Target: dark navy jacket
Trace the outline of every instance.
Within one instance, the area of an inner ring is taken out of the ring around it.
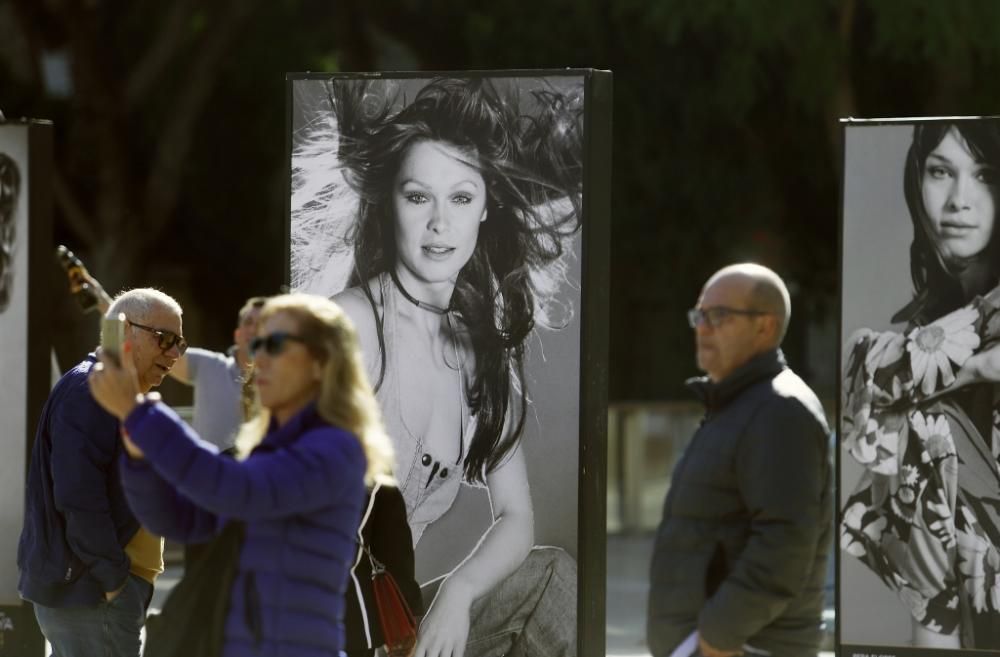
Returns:
[[[92,354],[58,380],[45,405],[38,426],[29,464],[24,521],[18,549],[17,563],[20,571],[19,592],[24,599],[49,607],[87,606],[103,601],[105,592],[118,590],[127,578],[130,564],[124,548],[138,529],[139,523],[127,505],[117,470],[117,459],[122,450],[117,419],[99,407],[89,391],[86,378],[96,359]]]
[[[831,476],[828,431],[821,404],[807,385],[787,367],[779,350],[760,354],[716,384],[704,378],[689,382],[706,405],[706,416],[674,470],[654,546],[647,635],[653,657],[668,655],[696,627],[709,644],[721,650],[763,650],[779,657],[815,655],[820,641],[825,572],[832,528]]]
[[[215,447],[203,442],[166,405],[142,404],[125,419],[126,430],[145,455],[144,461],[121,458],[121,472],[128,498],[138,516],[151,531],[181,542],[206,541],[230,519],[244,520],[246,530],[224,630],[223,657],[263,656],[328,657],[338,655],[344,644],[343,618],[347,577],[355,554],[356,538],[364,501],[366,460],[360,441],[352,434],[325,422],[311,405],[278,428],[274,425],[257,448],[244,462],[218,455]]]

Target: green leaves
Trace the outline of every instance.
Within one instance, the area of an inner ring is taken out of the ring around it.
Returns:
[[[709,273],[736,259],[755,259],[778,270],[798,292],[792,331],[804,336],[807,324],[831,320],[836,291],[840,156],[839,117],[850,114],[860,117],[998,113],[1000,95],[1000,2],[983,0],[547,0],[526,4],[518,0],[271,0],[254,4],[238,29],[231,27],[240,4],[204,5],[188,0],[166,5],[138,3],[123,20],[118,3],[97,3],[93,25],[115,28],[89,36],[70,8],[18,0],[0,0],[0,10],[18,5],[21,33],[35,45],[22,51],[43,52],[43,44],[93,42],[95,49],[73,52],[75,70],[92,71],[100,85],[78,86],[77,96],[54,107],[62,138],[58,151],[72,198],[97,227],[110,196],[95,193],[94,144],[107,143],[108,121],[122,126],[122,143],[101,156],[121,179],[109,189],[143,190],[158,150],[176,146],[164,130],[184,110],[194,136],[163,194],[167,205],[144,203],[130,192],[120,201],[119,218],[169,214],[172,233],[207,238],[183,243],[218,242],[201,247],[161,245],[161,231],[142,237],[143,258],[177,259],[196,281],[203,299],[231,298],[233,306],[249,292],[273,290],[284,256],[264,262],[266,290],[249,270],[218,271],[210,255],[228,240],[235,262],[257,258],[264,244],[280,244],[284,197],[284,72],[310,70],[559,68],[563,66],[609,68],[615,72],[612,246],[612,399],[683,395],[679,382],[695,371],[691,336],[683,317]],[[10,71],[34,70],[38,62],[0,62],[0,88],[11,91],[3,102],[9,115],[31,114],[58,101],[34,97]],[[214,69],[205,70],[205,56],[222,33],[231,38]],[[115,91],[124,84],[128,107],[88,95]],[[793,365],[804,364],[805,338],[787,348]],[[198,79],[206,92],[186,105],[181,102]],[[61,203],[57,233],[66,232],[70,203]],[[230,318],[222,317],[216,334],[225,336]]]

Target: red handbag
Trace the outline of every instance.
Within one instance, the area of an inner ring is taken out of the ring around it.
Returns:
[[[416,643],[417,629],[415,617],[400,590],[393,575],[372,554],[366,544],[364,548],[372,565],[372,587],[388,657],[409,657],[413,654]]]

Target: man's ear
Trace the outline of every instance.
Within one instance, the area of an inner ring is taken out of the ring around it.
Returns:
[[[774,317],[770,314],[763,314],[753,318],[757,320],[754,324],[756,338],[760,344],[769,344],[774,341],[775,333],[775,328],[773,323]]]
[[[124,339],[122,345],[122,349],[124,350],[125,345],[129,345],[134,351],[135,345],[135,332],[132,328],[131,323],[126,323],[124,327],[123,333]]]
[[[765,315],[767,331],[767,340],[770,345],[777,346],[779,342],[780,320],[776,314],[770,313],[772,314]]]
[[[137,344],[135,336],[135,331],[130,328],[132,327],[127,325],[125,331],[125,338],[122,347],[122,356],[123,360],[130,359],[134,366],[136,365],[136,360],[139,356],[137,349]]]

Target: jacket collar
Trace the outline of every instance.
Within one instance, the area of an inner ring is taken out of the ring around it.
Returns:
[[[314,427],[327,423],[318,413],[315,402],[310,402],[307,406],[289,419],[284,426],[279,427],[276,420],[272,417],[265,437],[261,442],[259,447],[274,449],[285,446],[295,441],[301,434]]]
[[[708,410],[715,410],[725,406],[749,386],[763,379],[773,377],[788,366],[780,349],[773,349],[757,355],[735,370],[724,379],[718,382],[713,382],[706,376],[691,378],[686,381],[686,385],[693,390]]]

